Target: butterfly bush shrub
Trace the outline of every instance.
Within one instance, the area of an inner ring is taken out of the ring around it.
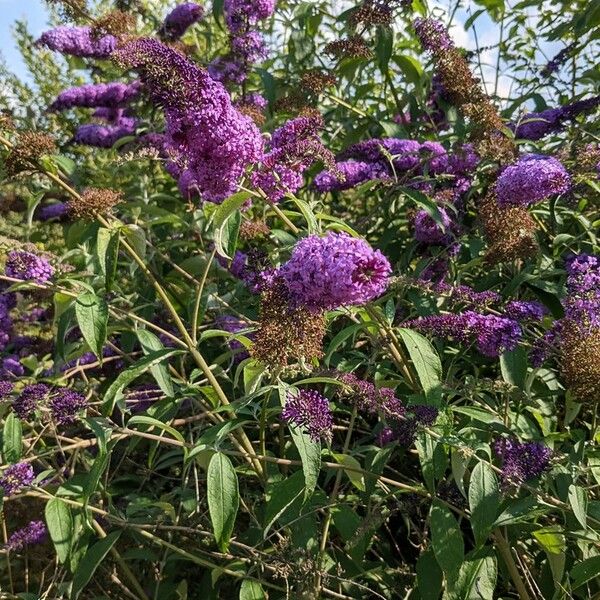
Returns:
[[[451,2],[448,7],[421,0],[227,0],[219,2],[49,0],[49,26],[35,38],[21,21],[13,32],[29,74],[21,78],[2,65],[0,133],[0,505],[2,521],[0,588],[5,598],[266,599],[587,599],[600,595],[600,460],[597,410],[600,397],[600,181],[597,6],[584,0],[548,2]]]

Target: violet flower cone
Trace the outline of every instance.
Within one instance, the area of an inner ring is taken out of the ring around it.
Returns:
[[[204,10],[202,6],[192,2],[185,2],[175,7],[166,17],[162,27],[162,30],[166,36],[172,39],[177,39],[183,36],[189,27],[201,20],[204,14]]]
[[[104,107],[114,108],[125,105],[138,96],[141,90],[141,84],[138,80],[131,83],[116,82],[93,84],[87,84],[65,90],[59,94],[55,101],[50,105],[48,110],[53,111],[60,111],[75,107],[85,107],[89,108]]]
[[[496,195],[498,202],[501,206],[513,205],[528,206],[541,201],[549,197],[567,192],[571,186],[571,178],[562,164],[556,158],[534,154],[530,154],[522,157],[515,163],[505,168],[498,177],[496,185]]]
[[[247,166],[259,160],[263,151],[263,138],[253,121],[235,108],[227,91],[222,84],[213,80],[207,71],[197,66],[175,50],[154,39],[138,39],[125,45],[114,53],[120,64],[138,71],[153,100],[163,107],[166,119],[166,149],[177,157],[173,159],[186,175],[189,189],[197,189],[204,200],[220,202],[237,190],[238,181],[244,173]]]
[[[312,309],[333,309],[341,306],[358,305],[363,304],[379,296],[386,290],[390,274],[392,269],[388,260],[379,250],[375,250],[364,240],[351,237],[345,233],[330,232],[324,237],[310,235],[297,243],[288,262],[283,265],[279,272],[289,291],[292,303]]]
[[[302,389],[296,396],[288,394],[285,406],[281,414],[283,420],[304,430],[314,441],[318,441],[322,438],[328,440],[332,437],[333,419],[327,398],[315,391]]]
[[[72,27],[63,25],[44,32],[36,43],[38,45],[47,47],[51,50],[74,56],[104,59],[109,57],[116,47],[117,40],[113,35],[95,36],[92,31],[91,27],[87,26]]]

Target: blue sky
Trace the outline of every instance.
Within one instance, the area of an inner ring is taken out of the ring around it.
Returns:
[[[38,36],[46,27],[47,15],[43,0],[0,0],[0,52],[10,69],[18,75],[25,75],[24,67],[12,36],[12,28],[15,21],[21,19],[27,20],[30,30],[34,36]]]

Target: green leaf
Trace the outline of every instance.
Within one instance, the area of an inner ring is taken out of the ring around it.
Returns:
[[[461,532],[457,522],[450,509],[436,499],[432,505],[430,516],[430,525],[433,550],[437,561],[448,580],[452,581],[456,579],[464,558],[464,544]]]
[[[73,576],[73,580],[71,592],[71,599],[76,600],[91,580],[97,568],[120,537],[121,531],[112,532],[89,548],[79,563],[77,568]]]
[[[438,600],[442,589],[443,579],[443,574],[432,550],[429,548],[420,555],[416,565],[416,572],[418,588],[419,593],[422,600]]]
[[[400,328],[399,332],[417,372],[418,377],[424,392],[426,396],[433,405],[440,405],[440,384],[442,373],[442,368],[440,359],[437,353],[427,338],[416,332],[410,329]]]
[[[59,562],[64,563],[68,557],[73,533],[73,519],[71,511],[68,505],[63,501],[58,498],[53,498],[46,503],[45,512],[45,517],[48,530],[50,537],[53,542]]]
[[[248,579],[245,579],[242,583],[239,596],[239,600],[266,600],[266,596],[264,591],[260,583],[256,581]]]
[[[310,207],[305,201],[298,198],[294,196],[290,197],[297,206],[306,220],[309,234],[317,233],[319,229],[317,220],[314,213]]]
[[[239,491],[237,475],[229,458],[220,452],[211,457],[207,474],[207,495],[209,511],[216,541],[221,551],[227,552],[239,505]]]
[[[119,395],[125,387],[152,367],[165,361],[169,358],[177,354],[181,354],[181,350],[167,349],[152,352],[121,372],[105,392],[102,409],[105,417],[112,414],[115,403]]]
[[[104,298],[100,297],[93,293],[87,292],[76,298],[75,305],[75,311],[77,322],[85,340],[98,359],[102,362],[102,351],[107,335],[108,306]]]
[[[338,463],[349,468],[343,468],[345,473],[356,488],[361,491],[365,491],[366,488],[363,473],[358,471],[362,470],[361,466],[357,459],[349,455],[345,454],[332,453],[332,455]]]
[[[173,384],[168,372],[166,365],[160,363],[150,367],[150,371],[160,388],[168,398],[174,396]],[[165,348],[159,338],[153,333],[144,329],[138,329],[136,333],[144,354],[147,355],[154,351],[158,351]]]
[[[146,257],[146,236],[143,229],[136,225],[132,224],[129,224],[122,227],[121,230],[127,241],[133,248],[138,256],[143,259]],[[132,265],[135,270],[136,264],[134,261]]]
[[[579,486],[571,485],[568,492],[568,499],[576,518],[585,530],[587,527],[587,513],[588,499],[586,490]]]
[[[407,81],[414,84],[418,84],[420,82],[423,71],[423,69],[421,65],[415,58],[408,55],[395,55],[393,60],[403,73]]]
[[[512,351],[503,353],[500,358],[500,364],[502,376],[505,381],[517,387],[522,390],[524,389],[527,376],[527,355],[526,351],[523,347],[519,346]]]
[[[105,278],[105,287],[107,292],[111,290],[116,274],[118,259],[119,245],[120,237],[118,232],[110,230],[106,228],[98,228],[96,244],[96,255],[98,263]]]
[[[496,519],[498,512],[500,500],[500,493],[497,479],[495,474],[489,465],[479,461],[472,472],[468,493],[469,505],[471,512],[471,523],[476,543],[479,547],[484,544]]]
[[[462,564],[456,581],[452,586],[444,600],[493,600],[495,593],[497,574],[497,568],[496,559],[491,550],[486,549],[485,556],[469,558]]]
[[[379,27],[378,30],[375,51],[377,57],[378,65],[382,73],[387,73],[389,62],[392,55],[394,40],[393,29],[386,27]]]
[[[321,465],[321,444],[312,440],[310,436],[294,426],[290,426],[290,431],[295,445],[299,452],[302,463],[305,485],[305,499],[309,498],[315,490]]]
[[[18,462],[22,454],[22,427],[21,422],[15,413],[10,412],[5,420],[2,437],[2,452],[5,463],[14,463]]]
[[[575,564],[571,569],[569,574],[572,582],[572,589],[575,590],[591,580],[597,578],[600,571],[600,556],[594,556]]]
[[[232,258],[231,248],[235,249],[241,218],[239,210],[243,204],[247,201],[250,196],[249,192],[239,192],[229,197],[222,202],[215,211],[213,219],[215,228],[214,238],[215,246],[219,255],[223,256],[227,258]]]
[[[263,537],[265,538],[275,521],[281,518],[292,506],[296,504],[300,505],[303,498],[303,493],[305,486],[303,472],[297,471],[286,479],[275,483],[264,511],[264,522]]]
[[[549,526],[533,532],[533,535],[546,552],[552,554],[561,554],[566,549],[565,537],[559,527],[555,526]]]

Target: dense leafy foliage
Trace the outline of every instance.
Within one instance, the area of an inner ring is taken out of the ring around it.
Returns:
[[[0,373],[2,553],[0,583],[2,598],[263,599],[289,598],[534,599],[591,598],[600,593],[600,460],[597,413],[600,396],[600,303],[598,69],[599,4],[583,0],[450,2],[447,8],[420,0],[377,1],[215,0],[210,4],[136,0],[49,0],[52,24],[37,41],[20,22],[13,31],[30,74],[22,81],[3,66],[0,126],[1,192]]]

